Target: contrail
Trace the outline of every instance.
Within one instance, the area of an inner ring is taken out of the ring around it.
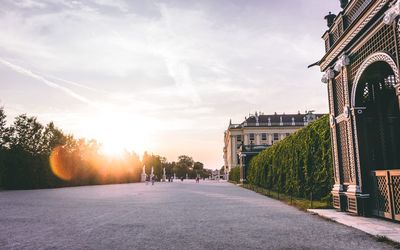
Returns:
[[[73,81],[63,79],[50,75],[41,73],[41,75],[43,75],[48,78],[51,78],[55,80],[69,84],[75,86],[85,89],[95,92],[102,93],[106,93],[106,92],[101,90],[90,87]]]
[[[1,58],[0,59],[0,63],[1,63],[10,68],[18,73],[23,74],[38,80],[42,82],[50,87],[61,90],[62,91],[72,97],[82,102],[90,105],[94,105],[94,103],[84,97],[65,87],[59,85],[53,82],[48,80],[45,78],[41,76],[36,74],[29,70],[19,66],[11,63]]]

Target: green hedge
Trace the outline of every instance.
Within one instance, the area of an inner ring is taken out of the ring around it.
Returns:
[[[255,185],[298,197],[311,198],[316,200],[327,199],[330,197],[330,191],[333,184],[333,175],[329,119],[327,114],[312,123],[269,148],[263,151],[252,159],[249,166],[248,179],[249,183]]]
[[[233,167],[229,173],[229,181],[233,181],[238,183],[240,180],[240,167],[234,167],[234,169]]]

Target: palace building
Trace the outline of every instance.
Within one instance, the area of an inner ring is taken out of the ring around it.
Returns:
[[[277,114],[267,115],[260,113],[250,114],[249,117],[245,117],[244,121],[238,124],[233,124],[230,120],[228,128],[224,134],[224,145],[223,152],[225,173],[229,173],[232,168],[237,167],[241,167],[241,181],[246,181],[247,166],[251,158],[263,150],[313,121],[322,116],[322,114],[315,114],[311,111],[304,114],[299,113],[295,114]]]
[[[332,190],[334,208],[361,215],[374,215],[400,221],[400,111],[399,106],[400,86],[399,82],[400,20],[400,0],[341,0],[342,11],[336,15],[330,13],[325,17],[329,29],[322,35],[325,45],[326,53],[318,63],[324,74],[321,81],[327,84],[328,91],[334,167],[334,176],[335,184]]]

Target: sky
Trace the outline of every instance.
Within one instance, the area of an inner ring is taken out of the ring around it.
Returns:
[[[0,0],[0,106],[4,107],[10,124],[15,116],[25,113],[37,117],[43,124],[52,121],[66,133],[72,133],[77,137],[94,138],[103,144],[105,151],[114,153],[124,149],[133,150],[140,154],[146,151],[164,156],[170,161],[176,160],[179,155],[186,154],[204,163],[206,168],[220,168],[223,164],[223,137],[230,120],[234,123],[241,123],[246,116],[257,111],[266,113],[294,113],[314,110],[319,113],[328,112],[326,87],[320,80],[322,75],[318,67],[307,69],[308,65],[318,61],[324,54],[322,35],[327,27],[323,17],[330,11],[337,13],[340,9],[338,0],[145,0]]]

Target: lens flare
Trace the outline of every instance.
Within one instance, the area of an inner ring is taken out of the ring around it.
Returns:
[[[73,170],[69,164],[67,164],[65,151],[61,146],[56,146],[58,147],[54,148],[51,154],[49,159],[52,172],[58,177],[63,180],[68,181],[72,179],[73,177]]]

